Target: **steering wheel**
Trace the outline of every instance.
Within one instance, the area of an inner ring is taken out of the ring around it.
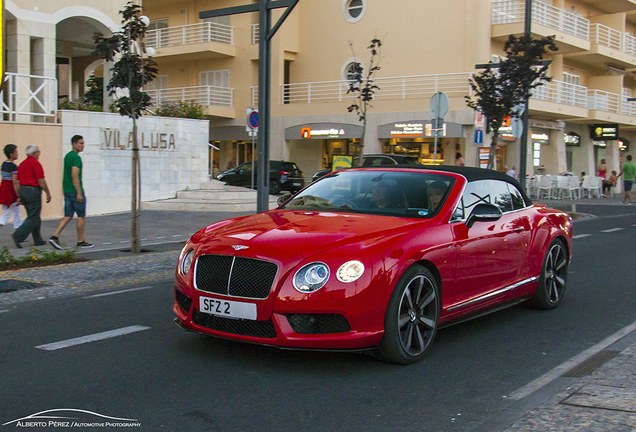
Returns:
[[[330,202],[333,206],[341,208],[346,206],[351,209],[359,209],[358,205],[351,200],[343,197],[336,197],[335,199]]]

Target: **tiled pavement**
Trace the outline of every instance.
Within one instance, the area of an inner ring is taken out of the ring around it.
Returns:
[[[236,215],[189,212],[162,212],[144,211],[142,215],[142,247],[154,251],[136,255],[121,251],[129,245],[129,215],[121,214],[87,218],[87,239],[97,245],[94,249],[79,252],[78,256],[90,258],[89,262],[7,272],[0,272],[0,310],[9,308],[15,303],[50,297],[62,297],[76,294],[77,290],[103,289],[120,285],[143,285],[159,280],[168,280],[172,277],[181,245],[192,233],[209,224]],[[619,339],[584,362],[582,372],[561,382],[563,388],[552,386],[553,392],[545,397],[526,397],[533,402],[522,404],[524,409],[482,425],[477,431],[534,432],[544,431],[557,432],[599,432],[604,431],[636,432],[636,322],[630,330]],[[573,211],[589,205],[622,206],[619,198],[599,200],[580,200],[572,201],[552,200],[542,201],[552,207]],[[13,254],[25,253],[30,245],[25,244],[25,249],[16,249],[11,240],[11,227],[2,227],[0,231],[0,247],[7,246]],[[2,290],[2,281],[13,280],[42,284],[33,289]],[[70,223],[62,236],[62,243],[75,241],[74,223]],[[43,236],[49,238],[58,221],[44,221]]]

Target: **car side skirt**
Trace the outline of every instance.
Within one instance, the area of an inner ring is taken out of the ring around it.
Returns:
[[[485,301],[494,297],[511,291],[522,286],[527,284],[538,280],[540,276],[534,276],[509,286],[489,293],[484,295],[453,306],[447,309],[449,312],[458,309],[470,306],[480,302]]]

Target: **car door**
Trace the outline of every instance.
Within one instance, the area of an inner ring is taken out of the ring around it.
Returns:
[[[457,253],[457,267],[455,279],[456,295],[451,301],[454,305],[450,309],[479,308],[500,300],[500,298],[488,295],[499,289],[512,283],[518,272],[517,266],[518,258],[511,256],[509,244],[517,234],[515,230],[514,217],[510,215],[513,208],[510,195],[506,183],[495,180],[479,180],[468,183],[451,221]],[[469,229],[465,222],[472,209],[479,203],[495,204],[502,209],[503,215],[497,222],[477,222]]]
[[[252,163],[248,162],[240,165],[236,169],[237,174],[235,175],[236,181],[232,184],[239,186],[247,186],[251,185],[252,173]],[[256,177],[255,179],[255,185],[256,183]]]

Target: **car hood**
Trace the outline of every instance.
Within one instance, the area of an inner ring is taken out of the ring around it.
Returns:
[[[282,210],[274,210],[228,222],[224,225],[216,224],[198,232],[192,239],[195,243],[203,243],[216,249],[223,249],[230,245],[238,247],[245,246],[260,251],[277,249],[287,254],[300,255],[306,258],[323,251],[331,249],[356,241],[374,243],[383,237],[396,235],[408,230],[409,225],[427,226],[431,222],[427,220],[371,215],[328,212],[317,212]]]

